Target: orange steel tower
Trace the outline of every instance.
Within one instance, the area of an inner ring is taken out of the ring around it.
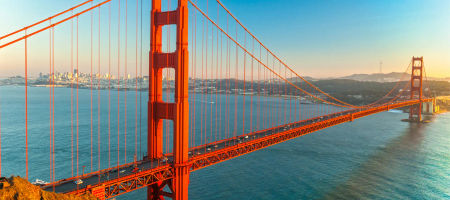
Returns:
[[[419,99],[420,103],[416,105],[410,107],[409,121],[414,122],[421,122],[422,120],[422,95],[423,89],[422,85],[423,81],[423,57],[413,57],[412,59],[412,63],[411,84],[410,88],[411,92],[410,97],[412,99]]]
[[[162,199],[168,194],[162,191],[167,183],[173,192],[170,196],[174,199],[179,200],[188,198],[189,171],[188,162],[188,141],[189,137],[188,126],[189,118],[188,89],[188,13],[187,0],[178,0],[178,5],[177,10],[161,12],[161,0],[152,0],[151,23],[151,29],[150,71],[149,91],[148,114],[148,159],[160,159],[163,155],[163,143],[162,130],[163,120],[173,120],[173,166],[174,178],[169,182],[155,184],[148,187],[148,199]],[[173,68],[175,72],[175,102],[165,102],[162,98],[162,70],[165,68]],[[162,52],[162,27],[166,25],[177,25],[176,48],[175,52]]]

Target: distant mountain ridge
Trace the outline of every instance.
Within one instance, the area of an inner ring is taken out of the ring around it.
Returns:
[[[300,82],[302,81],[301,78],[297,77],[292,77],[294,78],[288,78],[286,79],[292,82]],[[303,76],[304,79],[308,81],[316,81],[321,79],[314,78],[309,76]]]
[[[338,78],[339,79],[344,79],[360,81],[381,82],[395,82],[401,80],[408,80],[411,74],[407,73],[395,72],[390,72],[392,73],[388,73],[384,74],[383,73],[365,74],[355,74]],[[444,78],[442,78],[428,77],[428,80],[441,81],[445,81],[450,82],[450,77]]]
[[[380,83],[389,82],[396,82],[400,80],[405,80],[403,81],[409,80],[410,76],[410,73],[392,72],[390,73],[384,73],[362,74],[354,74],[347,76],[339,77],[317,78],[306,76],[302,77],[308,81],[330,80],[337,79],[351,80],[366,82],[382,82]],[[450,82],[450,77],[444,78],[428,77],[428,80],[439,81],[445,81]],[[287,78],[289,81],[294,82],[299,82],[302,80],[298,77],[294,77],[292,78]]]

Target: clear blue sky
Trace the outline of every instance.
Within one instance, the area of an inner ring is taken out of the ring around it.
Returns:
[[[383,61],[383,72],[404,71],[412,56],[424,56],[429,76],[450,77],[450,0],[444,0],[297,0],[223,0],[223,2],[258,38],[302,75],[320,77],[341,76],[356,73],[374,73],[379,71],[379,62]],[[83,0],[41,0],[37,1],[27,0],[18,0],[12,1],[2,0],[0,8],[0,36],[61,11],[81,2]],[[0,66],[6,66],[5,57],[0,50]],[[144,8],[149,10],[149,0],[145,0]],[[198,0],[199,4],[204,8],[206,0]],[[132,10],[135,0],[129,0],[130,6]],[[134,37],[130,36],[130,40],[134,42]],[[135,16],[133,12],[129,15]],[[129,26],[134,27],[134,23]]]

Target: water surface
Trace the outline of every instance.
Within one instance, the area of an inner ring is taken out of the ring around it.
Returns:
[[[435,115],[431,123],[419,125],[401,122],[401,119],[408,118],[407,114],[395,112],[384,112],[330,128],[295,139],[191,173],[189,192],[190,199],[450,199],[450,114]],[[24,106],[23,87],[3,86],[0,91],[2,175],[24,175]],[[30,180],[38,178],[48,181],[49,173],[49,88],[29,88],[29,99]],[[55,126],[56,178],[65,178],[71,175],[71,93],[69,88],[55,88]],[[86,166],[85,171],[90,172],[90,90],[79,90],[80,99],[79,146],[80,160],[78,174],[82,174],[82,166]],[[129,122],[142,121],[137,126],[142,143],[138,145],[138,154],[145,152],[146,130],[146,109],[147,93],[139,93],[142,99],[141,113],[136,117],[134,110],[135,92],[129,92],[127,96],[128,100],[127,127],[129,145],[127,151],[127,161],[131,161],[135,152],[134,145],[135,124]],[[108,166],[108,150],[105,146],[108,139],[108,104],[102,103],[100,107],[101,147],[101,168]],[[117,126],[112,122],[111,150],[116,153],[118,148],[124,152],[124,144],[117,146]],[[116,199],[144,199],[146,194],[145,189],[121,196]],[[96,99],[97,91],[94,91],[94,124],[98,124]],[[117,105],[117,91],[111,91],[111,105]],[[112,106],[112,121],[117,120],[117,107]],[[108,98],[108,91],[100,91],[101,101]],[[125,138],[123,123],[119,128],[121,141]],[[302,105],[303,118],[311,106]],[[271,106],[280,106],[270,98],[265,100]],[[113,152],[111,159],[114,165],[117,161],[117,155]],[[205,100],[198,97],[191,102],[197,104]],[[119,106],[119,114],[123,120],[124,108]],[[119,162],[125,162],[123,153]],[[238,105],[244,100],[239,96]],[[99,166],[94,162],[93,171]],[[94,161],[98,158],[94,150]],[[121,103],[125,94],[121,93]],[[97,142],[92,145],[97,150]],[[241,124],[235,128],[242,129]],[[96,128],[93,135],[97,136]]]

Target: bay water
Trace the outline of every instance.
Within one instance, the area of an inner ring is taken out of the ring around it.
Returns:
[[[450,199],[450,114],[446,113],[433,116],[431,122],[426,124],[413,124],[400,121],[408,117],[406,113],[396,112],[384,112],[310,134],[279,144],[191,173],[189,192],[190,199]],[[99,91],[93,90],[93,136],[97,137],[98,126],[100,122],[100,154],[98,154],[98,140],[94,138],[92,171],[117,164],[117,153],[108,154],[108,129],[111,134],[111,152],[121,151],[119,163],[132,162],[135,153],[139,157],[145,153],[147,126],[147,92],[137,92],[139,111],[135,112],[136,93],[132,91],[127,92],[127,162],[124,153],[124,123],[124,108],[122,104],[117,111],[117,95],[123,103],[124,92],[111,91],[111,125],[108,125],[108,91],[104,90]],[[25,177],[25,135],[24,86],[0,86],[1,176],[19,175]],[[29,87],[28,99],[29,179],[49,180],[49,131],[49,88],[39,87]],[[55,88],[55,173],[57,180],[72,176],[72,149],[71,136],[76,137],[76,127],[72,133],[72,115],[76,120],[76,110],[71,110],[71,97],[76,101],[76,91],[69,88]],[[79,89],[79,155],[78,174],[87,173],[91,171],[90,156],[91,152],[90,89]],[[117,199],[145,199],[146,192],[144,188],[116,198]],[[225,102],[210,97],[202,98],[198,96],[190,101],[198,105],[205,101],[216,104]],[[313,105],[304,104],[299,112],[306,118],[306,113],[311,112]],[[283,102],[278,102],[270,98],[262,98],[271,106],[283,106]],[[121,123],[119,128],[120,140],[117,146],[117,116]],[[244,100],[241,95],[236,101],[238,105],[250,101],[248,97]],[[100,94],[100,121],[98,120],[97,94]],[[199,119],[200,105],[190,114]],[[99,155],[101,159],[100,166],[96,163]],[[263,116],[259,121],[265,121],[267,116]],[[135,147],[135,135],[139,140]],[[200,143],[200,138],[195,138],[195,142]],[[253,125],[257,126],[257,120],[253,120]],[[239,121],[246,117],[239,115]],[[76,166],[73,171],[75,176],[77,172]]]

